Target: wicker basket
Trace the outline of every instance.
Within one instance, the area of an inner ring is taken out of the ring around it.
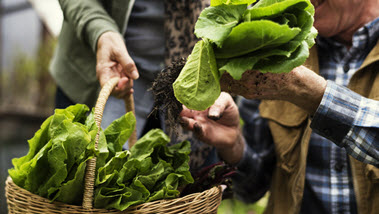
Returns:
[[[114,209],[109,210],[105,209],[97,209],[93,208],[93,197],[96,161],[96,157],[87,161],[87,165],[85,178],[83,202],[82,206],[71,205],[59,202],[51,202],[47,199],[34,194],[16,185],[9,176],[7,179],[5,188],[9,214],[23,214],[28,213],[32,214],[49,213],[65,214],[69,213],[73,214],[90,213],[98,214],[101,213],[117,213],[144,214],[163,213],[167,214],[180,213],[217,213],[217,209],[221,201],[222,193],[221,187],[214,187],[208,190],[198,193],[191,194],[180,198],[167,200],[160,200],[146,203],[139,205],[132,206],[125,210],[121,211]],[[95,109],[95,120],[98,127],[100,126],[103,112],[105,104],[112,90],[118,82],[118,78],[113,78],[103,87],[98,98]],[[97,148],[98,136],[97,134],[95,147],[96,145]]]

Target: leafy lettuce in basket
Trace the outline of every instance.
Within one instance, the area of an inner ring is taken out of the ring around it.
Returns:
[[[29,142],[29,151],[26,156],[12,160],[14,168],[10,169],[9,173],[15,184],[33,193],[54,201],[59,201],[70,204],[81,205],[83,196],[85,169],[87,160],[96,156],[97,160],[94,203],[96,208],[112,208],[123,210],[132,205],[165,198],[174,198],[179,196],[178,188],[193,182],[188,166],[190,146],[188,141],[168,147],[169,138],[159,129],[153,130],[140,139],[130,151],[122,151],[122,146],[130,136],[135,126],[135,118],[130,112],[116,120],[104,130],[100,130],[98,149],[95,149],[95,139],[97,131],[93,112],[89,113],[89,108],[81,103],[64,109],[56,109],[55,114],[47,119]]]

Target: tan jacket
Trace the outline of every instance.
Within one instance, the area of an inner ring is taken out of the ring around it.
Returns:
[[[310,122],[308,115],[305,111],[294,105],[288,102],[282,101],[263,101],[259,108],[261,116],[269,120],[269,126],[274,139],[277,162],[273,175],[272,182],[270,189],[271,195],[267,206],[266,213],[271,213],[278,214],[282,213],[287,214],[299,213],[303,195],[308,147],[311,133]],[[360,162],[350,156],[354,186],[358,209],[359,213],[366,214],[373,214],[379,212],[379,169],[371,165]],[[353,76],[348,87],[352,90],[364,96],[372,99],[379,100],[379,42],[370,53],[358,71]],[[319,72],[317,53],[316,48],[312,48],[310,56],[305,65],[317,73]]]

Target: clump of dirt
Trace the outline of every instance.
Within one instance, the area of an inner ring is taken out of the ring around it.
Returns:
[[[182,104],[178,101],[174,95],[173,84],[179,75],[184,66],[186,62],[185,58],[181,58],[172,62],[172,64],[161,71],[157,76],[153,82],[153,84],[150,89],[154,96],[154,109],[151,114],[155,114],[159,111],[163,112],[165,116],[165,124],[174,129],[179,121],[179,115],[182,110]],[[175,132],[176,134],[176,130],[172,130]]]

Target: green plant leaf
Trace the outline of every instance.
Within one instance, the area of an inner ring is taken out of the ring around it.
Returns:
[[[136,143],[130,150],[130,154],[119,152],[103,167],[99,168],[99,172],[96,181],[96,189],[94,202],[96,207],[114,208],[121,210],[126,210],[130,205],[140,204],[148,201],[178,197],[179,193],[178,188],[194,181],[189,171],[189,167],[188,163],[189,159],[190,145],[188,140],[167,148],[170,139],[161,129],[153,129],[136,142]]]
[[[202,11],[195,26],[195,35],[200,38],[204,38],[208,39],[212,42],[221,47],[223,42],[232,30],[233,27],[237,25],[242,18],[243,13],[246,9],[247,5],[226,5],[222,4],[214,7],[208,7]]]
[[[219,81],[219,76],[212,46],[207,40],[202,40],[197,42],[193,50],[186,63],[175,82],[173,84],[174,93],[176,98],[184,105],[191,109],[204,110],[213,104],[221,92]]]
[[[136,121],[134,116],[132,112],[129,112],[114,121],[104,130],[104,132],[110,155],[112,158],[114,156],[116,152],[118,152],[122,151],[122,147],[129,138],[133,131],[135,127]]]
[[[292,11],[296,14],[297,20],[296,27],[299,27],[302,31],[297,35],[290,41],[282,45],[280,48],[291,53],[297,49],[303,41],[309,38],[314,40],[317,34],[311,33],[311,30],[314,29],[313,26],[313,16],[306,11],[296,9],[296,10]]]
[[[296,51],[292,53],[290,57],[289,58],[281,56],[274,56],[268,59],[260,61],[261,62],[257,63],[256,69],[263,73],[268,73],[266,72],[275,73],[284,73],[292,71],[294,67],[296,67],[302,65],[309,56],[309,49],[307,41],[303,41]]]
[[[256,63],[258,62],[259,58],[254,56],[247,56],[245,57],[240,57],[231,59],[224,65],[218,70],[222,71],[227,72],[236,80],[240,80],[242,76],[243,73],[248,70],[251,70]]]
[[[262,19],[263,18],[268,19],[272,17],[278,16],[278,14],[282,14],[288,10],[291,10],[295,8],[298,9],[309,12],[313,17],[314,13],[314,8],[310,1],[308,0],[261,0],[251,8],[247,10],[246,11],[244,15],[245,19],[245,21],[258,20]]]
[[[227,5],[238,5],[243,4],[250,5],[255,2],[257,1],[255,0],[211,0],[211,2],[210,6],[216,6],[224,4]]]
[[[215,53],[216,58],[228,58],[240,56],[254,51],[259,49],[266,48],[270,48],[278,46],[288,42],[301,32],[301,28],[291,28],[287,25],[280,25],[276,23],[269,20],[262,20],[260,21],[256,21],[246,22],[242,23],[235,27],[227,38],[224,42],[222,48],[216,48]]]
[[[260,60],[264,59],[271,56],[282,56],[289,57],[292,55],[288,51],[282,50],[278,48],[274,48],[270,49],[264,50],[259,50],[240,57],[232,58],[227,60],[224,64],[220,65],[220,66],[219,70],[223,72],[227,72],[236,80],[240,80],[242,76],[242,75],[245,71],[250,70],[256,69],[255,67],[256,63]]]

